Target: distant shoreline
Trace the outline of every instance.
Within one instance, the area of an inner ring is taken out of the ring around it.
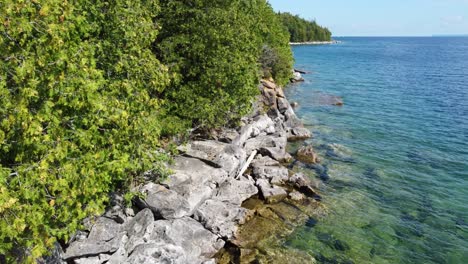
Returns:
[[[329,41],[320,41],[302,42],[290,42],[289,44],[293,46],[300,45],[325,45],[336,44],[341,43],[341,41],[333,40]]]

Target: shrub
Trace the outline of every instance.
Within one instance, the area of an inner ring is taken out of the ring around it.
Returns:
[[[153,19],[159,8],[153,1],[100,1],[82,0],[70,2],[59,0],[29,1],[4,0],[0,4],[0,135],[0,254],[6,254],[8,261],[14,262],[11,249],[28,249],[31,260],[46,252],[57,238],[66,240],[84,217],[100,213],[107,200],[107,193],[132,177],[152,168],[161,168],[160,163],[167,157],[155,151],[162,128],[160,121],[160,106],[162,102],[158,98],[163,92],[169,81],[167,70],[152,54],[150,49],[158,31]]]
[[[245,1],[225,1],[199,0],[195,1],[173,0],[161,0],[162,11],[157,19],[162,22],[162,29],[158,37],[156,48],[156,54],[170,69],[173,74],[171,86],[165,91],[166,107],[174,114],[184,120],[188,120],[195,126],[206,128],[224,125],[237,119],[250,111],[251,102],[257,91],[258,74],[257,57],[258,44],[255,34],[249,27],[251,18],[242,12],[241,8]]]

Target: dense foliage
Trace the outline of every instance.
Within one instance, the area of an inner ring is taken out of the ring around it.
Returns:
[[[289,80],[292,68],[292,56],[289,44],[289,35],[280,18],[265,0],[116,0],[112,1],[98,0],[34,0],[28,1],[2,0],[0,7],[0,262],[5,255],[9,262],[19,261],[11,251],[28,252],[30,262],[47,251],[57,239],[65,243],[84,217],[101,213],[108,201],[109,192],[124,188],[137,177],[148,171],[160,176],[167,173],[163,165],[169,157],[160,150],[162,137],[171,136],[195,127],[206,129],[233,124],[249,111],[258,90],[259,77],[270,77],[285,85]]]
[[[287,13],[278,13],[278,15],[284,24],[287,28],[290,34],[290,42],[298,42],[321,41],[331,41],[331,33],[328,29],[317,24],[316,21],[309,21],[298,16]]]
[[[222,125],[234,121],[250,111],[251,101],[257,92],[257,85],[260,75],[272,76],[281,83],[287,83],[291,74],[292,56],[288,41],[288,35],[273,11],[265,0],[248,1],[240,0],[225,1],[201,0],[192,1],[182,0],[161,0],[162,11],[158,17],[162,27],[156,46],[158,58],[170,67],[170,72],[174,73],[170,87],[165,91],[166,106],[182,120],[189,120],[197,127],[210,127]],[[259,72],[259,62],[263,71]]]
[[[100,213],[107,199],[107,193],[133,175],[158,167],[158,160],[165,159],[164,155],[153,152],[158,143],[161,124],[158,119],[159,96],[169,81],[167,70],[152,54],[150,48],[157,34],[157,29],[152,20],[159,7],[150,1],[128,1],[122,0],[108,1],[82,0],[75,4],[63,0],[29,1],[6,0],[0,4],[0,57],[0,161],[0,254],[5,254],[11,249],[29,248],[31,260],[41,255],[53,244],[56,238],[66,240],[84,217]]]

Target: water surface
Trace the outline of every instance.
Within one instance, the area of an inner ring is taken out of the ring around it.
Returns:
[[[313,227],[303,226],[285,241],[287,247],[307,251],[322,263],[468,263],[468,38],[341,38],[342,44],[334,45],[293,47],[297,68],[312,72],[304,76],[307,82],[287,88],[287,98],[300,104],[297,112],[314,134],[314,138],[309,141],[321,155],[329,180],[321,185],[324,203],[330,212]],[[343,97],[345,105],[341,107],[318,105],[316,98],[324,94],[337,95]]]

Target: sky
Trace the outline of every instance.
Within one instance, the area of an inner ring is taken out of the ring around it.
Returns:
[[[328,27],[332,32],[334,36],[420,36],[464,34],[468,36],[468,0],[268,0],[276,11],[289,12],[310,20],[315,20],[321,25]]]

